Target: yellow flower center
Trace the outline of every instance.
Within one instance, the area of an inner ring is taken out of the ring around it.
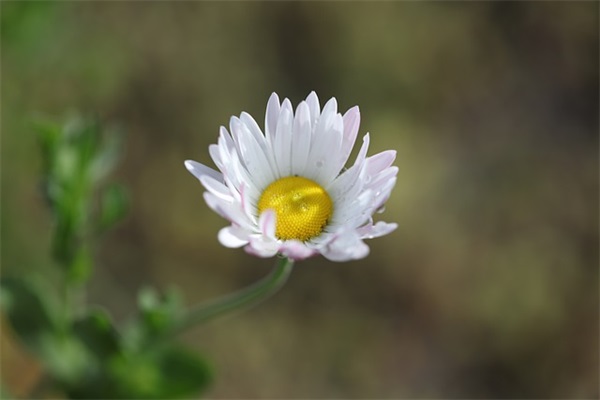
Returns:
[[[273,209],[276,214],[276,235],[279,239],[286,240],[294,239],[305,241],[319,235],[327,224],[333,212],[333,204],[327,192],[320,185],[313,181],[302,177],[291,176],[276,180],[265,189],[258,202],[258,210],[259,214],[268,209]]]

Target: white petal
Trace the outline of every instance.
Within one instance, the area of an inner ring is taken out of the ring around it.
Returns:
[[[205,192],[203,196],[208,206],[224,218],[225,218],[232,223],[240,226],[245,229],[251,230],[254,225],[242,211],[239,203],[235,202],[231,203],[218,198],[210,192]]]
[[[396,151],[390,150],[376,154],[370,157],[366,158],[365,163],[365,173],[371,176],[376,174],[391,166],[394,161],[396,157]]]
[[[245,112],[242,112],[239,119],[244,124],[255,139],[261,146],[266,151],[265,141],[265,137],[263,133],[257,123],[251,115]]]
[[[353,202],[360,194],[364,188],[364,183],[361,178],[361,174],[363,170],[367,150],[370,142],[368,132],[363,138],[363,144],[353,166],[341,174],[326,188],[336,205],[336,209],[334,216],[335,219],[339,209],[343,209],[347,206],[348,202]]]
[[[320,106],[318,98],[315,92],[313,91],[306,97],[306,102],[309,108],[310,114],[311,124],[314,128],[320,116]]]
[[[254,138],[256,142],[262,150],[269,165],[274,177],[276,167],[273,154],[270,145],[268,145],[266,139],[258,125],[251,115],[247,114],[249,113],[242,112],[240,118],[241,121],[251,133]]]
[[[276,93],[272,93],[268,101],[266,110],[265,119],[265,131],[266,141],[268,144],[272,144],[274,140],[277,124],[278,118],[279,120],[280,106],[279,98]]]
[[[257,210],[255,203],[249,194],[250,191],[247,189],[247,185],[242,183],[242,185],[240,188],[240,194],[241,208],[244,213],[248,219],[250,221],[254,224],[258,223],[256,218]]]
[[[322,114],[318,121],[313,133],[310,153],[305,171],[306,176],[323,185],[328,185],[331,180],[339,174],[341,168],[340,161],[340,151],[343,133],[343,124],[341,115],[335,113],[338,105],[333,97],[326,105]]]
[[[292,106],[288,99],[285,99],[281,107],[275,136],[275,140],[273,144],[273,150],[280,177],[291,176],[291,154],[293,114]]]
[[[237,150],[235,149],[235,145],[229,134],[225,128],[221,127],[219,136],[217,146],[214,150],[217,154],[212,158],[223,173],[225,182],[229,180],[233,185],[236,190],[239,186],[239,176],[236,175],[233,168],[235,154],[237,159]],[[212,149],[208,148],[210,152]]]
[[[215,145],[215,144],[209,146],[209,152],[212,158],[215,163],[223,173],[222,176],[225,184],[229,189],[231,194],[235,199],[240,200],[239,195],[239,187],[241,184],[240,179],[236,173],[233,164],[232,158],[227,150],[227,146],[222,138],[219,138],[219,144]]]
[[[390,167],[382,172],[376,176],[374,180],[366,186],[368,188],[372,190],[376,193],[376,197],[374,206],[376,209],[381,207],[388,198],[396,182],[397,167]]]
[[[209,176],[214,179],[221,182],[223,181],[223,177],[221,173],[215,170],[195,161],[191,160],[186,160],[184,164],[188,171],[192,173],[199,181],[202,176]]]
[[[355,106],[350,109],[344,114],[343,119],[344,132],[343,137],[341,153],[341,158],[346,162],[354,146],[358,132],[360,123],[360,114],[359,107]]]
[[[251,176],[242,164],[236,149],[228,146],[225,137],[221,136],[219,139],[219,156],[223,164],[222,168],[225,181],[232,191],[234,197],[240,190],[242,184],[246,184],[248,190],[248,194],[253,201],[257,201],[260,194],[258,187],[261,178],[257,176],[255,177]]]
[[[340,262],[354,260],[363,258],[367,256],[369,252],[369,247],[363,242],[355,231],[350,230],[341,232],[330,242],[325,245],[321,250],[323,256],[332,261]]]
[[[261,191],[273,181],[274,177],[271,166],[263,149],[248,128],[237,117],[232,117],[230,122],[232,134],[234,135],[241,160],[249,175],[257,185],[257,189]]]
[[[352,202],[362,189],[362,184],[359,180],[361,169],[361,165],[355,165],[350,168],[341,174],[328,186],[326,188],[330,196],[335,203],[337,208],[340,204],[344,204],[347,202]]]
[[[330,156],[326,158],[326,162],[321,174],[321,181],[327,186],[333,179],[339,175],[346,161],[341,155],[341,149],[343,138],[343,127],[342,116],[337,113],[333,120],[333,124],[329,134],[329,139],[325,144],[326,148],[330,149]]]
[[[330,223],[320,235],[306,242],[305,243],[308,247],[318,252],[323,243],[326,243],[332,240],[336,236],[332,232],[336,232],[339,230],[339,226],[332,226]],[[332,228],[330,232],[326,230]]]
[[[264,240],[261,238],[253,238],[248,245],[244,247],[247,253],[256,256],[266,258],[272,257],[276,255],[279,251],[280,245],[277,241],[269,240]]]
[[[374,226],[372,222],[360,228],[356,230],[362,239],[370,239],[375,238],[386,235],[390,233],[395,230],[399,226],[395,223],[387,223],[382,221],[378,221]]]
[[[368,132],[363,138],[363,143],[355,161],[354,165],[358,165],[361,164],[365,161],[366,157],[366,153],[367,153],[370,142],[370,135]]]
[[[249,243],[248,232],[238,227],[234,226],[228,226],[220,230],[218,234],[218,238],[221,244],[227,247],[232,248],[238,248],[243,246]]]
[[[312,132],[309,107],[306,102],[301,102],[296,111],[293,124],[291,172],[292,175],[303,175],[310,151],[310,149]]]
[[[368,187],[377,189],[379,187],[383,186],[387,182],[394,178],[398,172],[398,168],[394,166],[385,169],[374,176],[369,178],[369,182],[366,182]]]
[[[316,124],[318,125],[320,124],[322,119],[327,119],[331,118],[335,115],[337,114],[337,100],[333,96],[325,105],[323,108],[319,122]],[[325,122],[326,126],[327,122]]]
[[[204,187],[214,195],[219,198],[228,202],[233,202],[233,197],[230,192],[229,188],[222,183],[207,175],[202,175],[200,181]]]
[[[346,203],[346,207],[337,212],[332,219],[332,223],[339,224],[353,228],[355,228],[362,225],[369,220],[375,208],[374,203],[375,193],[371,190],[366,190],[359,195],[354,202]]]
[[[213,161],[218,168],[222,171],[224,170],[224,165],[221,159],[220,153],[219,146],[218,144],[213,144],[209,145],[209,153]]]
[[[223,144],[229,152],[234,151],[236,148],[235,143],[232,137],[224,126],[221,126],[219,130],[219,139],[223,141]]]

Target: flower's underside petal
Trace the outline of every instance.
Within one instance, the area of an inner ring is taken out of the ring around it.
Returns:
[[[279,249],[279,253],[284,256],[296,261],[302,260],[310,257],[316,254],[316,251],[308,247],[303,243],[299,241],[295,240],[288,240],[283,243]]]
[[[250,254],[258,257],[267,258],[275,256],[279,252],[280,244],[276,241],[266,239],[262,237],[256,237],[251,239],[249,244],[244,247],[245,251]]]

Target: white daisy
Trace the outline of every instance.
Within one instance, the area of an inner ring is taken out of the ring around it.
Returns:
[[[221,127],[218,143],[209,147],[210,155],[220,172],[194,161],[185,161],[186,168],[197,177],[205,188],[204,198],[209,207],[229,221],[231,225],[221,229],[218,235],[219,241],[225,246],[233,248],[245,246],[247,253],[262,257],[270,257],[280,254],[297,261],[320,253],[332,261],[344,261],[363,258],[369,253],[369,247],[362,241],[391,233],[398,225],[394,223],[373,222],[372,214],[382,209],[396,181],[397,167],[391,166],[397,153],[391,149],[366,158],[370,134],[364,135],[362,146],[354,163],[345,170],[345,165],[356,140],[360,121],[359,108],[355,106],[342,115],[337,112],[337,99],[331,98],[321,111],[317,95],[312,91],[297,107],[295,113],[288,98],[281,103],[274,92],[268,101],[265,119],[265,135],[251,115],[244,113],[230,120],[230,134],[225,127]]]

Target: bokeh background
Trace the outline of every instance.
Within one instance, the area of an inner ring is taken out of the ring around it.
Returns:
[[[315,89],[323,102],[335,95],[343,111],[358,103],[362,114],[361,134],[372,132],[371,154],[391,148],[398,151],[399,179],[382,219],[400,223],[397,232],[371,242],[371,255],[363,260],[340,264],[317,258],[298,264],[288,284],[275,297],[253,309],[190,331],[182,339],[207,357],[218,371],[209,398],[598,398],[599,371],[598,214],[598,2],[33,2],[2,1],[2,97],[2,180],[1,257],[3,274],[46,274],[51,265],[48,254],[52,221],[39,193],[40,153],[30,121],[39,116],[60,120],[75,111],[97,115],[108,124],[118,124],[126,133],[126,153],[113,179],[127,185],[131,198],[130,215],[97,247],[97,266],[88,295],[89,301],[102,304],[121,322],[134,312],[136,292],[141,286],[179,287],[189,305],[253,283],[269,271],[273,262],[219,246],[215,233],[226,223],[204,205],[201,185],[182,167],[185,158],[211,164],[207,149],[231,115],[246,111],[262,122],[267,98],[273,90],[297,103]],[[14,393],[27,393],[41,368],[2,324],[2,378]]]

